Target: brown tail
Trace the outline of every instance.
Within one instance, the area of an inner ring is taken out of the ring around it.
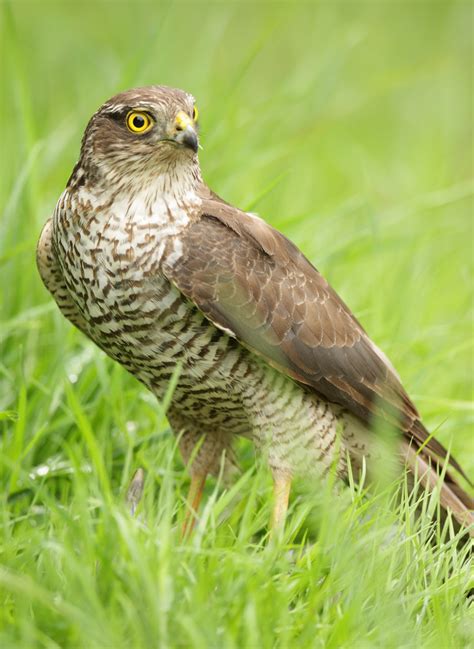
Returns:
[[[469,534],[474,538],[474,501],[469,495],[458,483],[448,471],[444,471],[444,477],[440,475],[444,467],[445,461],[433,457],[431,453],[426,453],[424,449],[420,450],[416,445],[405,439],[403,443],[403,452],[405,461],[410,470],[420,482],[422,486],[430,491],[439,488],[440,492],[440,502],[443,509],[451,512],[455,520],[463,527],[469,528]]]

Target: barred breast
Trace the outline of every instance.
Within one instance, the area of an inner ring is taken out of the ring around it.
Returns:
[[[67,192],[59,204],[54,217],[54,244],[66,286],[81,316],[82,328],[99,347],[123,366],[160,398],[165,392],[175,368],[179,365],[180,372],[168,414],[171,426],[177,434],[181,434],[180,445],[185,461],[189,460],[197,443],[201,445],[193,463],[212,473],[218,473],[224,450],[228,470],[233,463],[232,442],[236,434],[248,437],[267,455],[270,466],[290,473],[327,470],[333,461],[337,431],[345,429],[347,423],[337,407],[317,398],[240,345],[235,339],[217,328],[160,273],[161,264],[180,254],[179,231],[191,217],[176,204],[155,205],[151,216],[140,203],[111,205],[104,221],[104,205],[98,210],[83,198],[83,217],[75,222],[70,214],[78,212]],[[343,459],[339,461],[339,472],[343,474],[345,467]]]

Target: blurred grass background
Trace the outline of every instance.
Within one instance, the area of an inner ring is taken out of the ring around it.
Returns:
[[[0,197],[0,351],[1,499],[0,640],[2,647],[315,647],[468,647],[472,631],[463,592],[468,576],[453,545],[434,549],[412,530],[387,544],[392,515],[375,507],[365,519],[367,502],[355,488],[339,500],[318,485],[294,502],[285,542],[292,552],[262,548],[260,541],[270,507],[270,485],[264,468],[254,470],[251,449],[242,448],[243,479],[230,493],[211,485],[203,523],[192,544],[180,545],[174,525],[188,482],[159,404],[63,320],[38,278],[34,258],[36,241],[77,159],[82,132],[90,116],[106,98],[127,87],[157,83],[181,87],[195,94],[200,113],[203,175],[214,190],[230,202],[260,214],[296,242],[338,290],[396,366],[430,429],[456,454],[470,476],[474,473],[472,382],[473,239],[472,46],[473,5],[468,2],[84,2],[16,2],[0,3],[1,108]],[[120,502],[134,466],[145,466],[148,475],[141,520],[130,520]]]

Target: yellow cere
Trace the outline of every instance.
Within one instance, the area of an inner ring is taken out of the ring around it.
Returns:
[[[131,111],[127,114],[126,123],[129,130],[135,133],[143,133],[149,130],[153,126],[153,121],[148,113],[141,111]]]
[[[175,121],[176,128],[179,130],[185,130],[188,126],[193,127],[194,125],[193,119],[189,115],[183,111],[179,111],[176,116]]]

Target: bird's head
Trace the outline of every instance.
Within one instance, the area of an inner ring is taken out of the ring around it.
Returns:
[[[152,178],[165,174],[168,179],[175,173],[182,177],[187,176],[200,178],[197,154],[199,145],[198,134],[198,115],[193,96],[183,91],[163,86],[150,86],[128,90],[115,96],[103,104],[90,120],[83,137],[79,167],[99,181],[103,179],[109,184],[129,182],[139,179],[148,184]]]

